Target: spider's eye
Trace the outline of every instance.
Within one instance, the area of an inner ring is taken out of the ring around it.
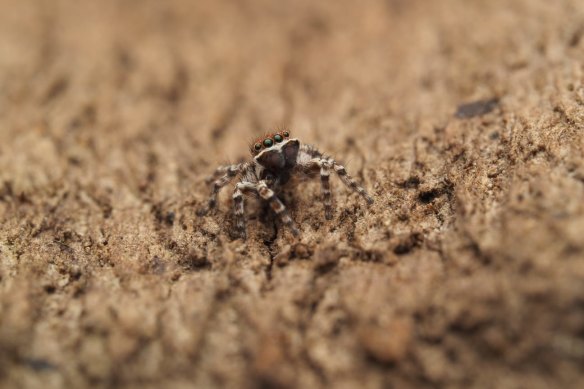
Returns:
[[[262,146],[260,143],[256,143],[254,146],[254,149],[257,151],[261,150]]]
[[[290,132],[286,131],[284,132],[283,133],[284,138],[285,137],[289,137],[289,133]]]
[[[283,139],[282,135],[278,134],[277,133],[274,137],[274,140],[279,143],[280,141],[281,143]]]
[[[263,145],[266,147],[271,147],[273,144],[273,140],[269,138],[267,138],[263,141]]]

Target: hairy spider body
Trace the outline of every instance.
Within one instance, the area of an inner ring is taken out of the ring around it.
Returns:
[[[324,155],[312,146],[300,143],[299,139],[291,138],[289,131],[282,131],[275,133],[267,134],[251,144],[250,149],[253,158],[251,162],[247,162],[219,167],[208,181],[213,181],[211,194],[208,203],[208,209],[215,208],[219,191],[237,176],[241,177],[233,192],[233,201],[236,227],[238,235],[245,240],[246,232],[244,206],[244,193],[257,196],[268,203],[270,207],[295,236],[299,236],[299,232],[282,201],[277,197],[277,193],[289,182],[291,178],[300,176],[310,178],[320,174],[321,188],[326,219],[330,220],[333,216],[330,183],[330,174],[333,170],[346,186],[360,195],[366,200],[368,204],[372,204],[373,200],[362,186],[357,183],[347,172],[345,168],[333,159]]]

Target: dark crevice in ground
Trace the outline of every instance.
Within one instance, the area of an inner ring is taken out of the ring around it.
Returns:
[[[266,277],[268,284],[272,279],[272,272],[274,264],[275,258],[277,255],[277,244],[276,246],[278,235],[278,223],[274,222],[272,224],[273,234],[268,238],[263,241],[264,245],[265,245],[269,255],[269,262],[266,268]]]

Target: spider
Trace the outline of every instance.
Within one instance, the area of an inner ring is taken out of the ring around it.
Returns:
[[[292,138],[288,130],[267,134],[251,143],[250,150],[252,157],[252,161],[218,167],[212,176],[207,179],[208,184],[214,180],[206,209],[203,214],[216,206],[219,191],[236,177],[241,176],[240,180],[235,186],[233,197],[236,230],[239,237],[246,240],[246,224],[244,210],[244,194],[251,194],[269,203],[270,207],[295,236],[299,236],[299,231],[289,214],[285,206],[276,194],[284,186],[289,183],[291,178],[297,176],[312,178],[320,172],[321,187],[325,218],[329,221],[333,216],[331,192],[329,179],[331,171],[334,171],[345,185],[363,197],[370,206],[373,202],[372,197],[349,175],[344,167],[333,159],[324,155],[313,146],[301,143],[298,139]]]

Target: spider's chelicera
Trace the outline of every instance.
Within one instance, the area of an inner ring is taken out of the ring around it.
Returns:
[[[208,209],[215,208],[219,191],[237,176],[240,176],[240,181],[236,184],[233,194],[234,210],[237,232],[240,237],[246,239],[246,231],[243,194],[250,194],[259,197],[269,203],[270,207],[295,236],[299,236],[299,232],[282,201],[277,196],[278,191],[289,182],[291,177],[295,176],[314,177],[320,172],[322,194],[326,219],[331,220],[333,215],[331,193],[329,180],[331,171],[334,171],[345,185],[362,196],[371,205],[373,200],[364,189],[349,175],[344,167],[331,158],[324,155],[314,147],[301,143],[298,139],[292,138],[289,131],[285,130],[266,135],[254,141],[250,146],[250,150],[253,157],[252,161],[232,165],[220,166],[209,180],[214,180],[211,194],[208,204]]]

